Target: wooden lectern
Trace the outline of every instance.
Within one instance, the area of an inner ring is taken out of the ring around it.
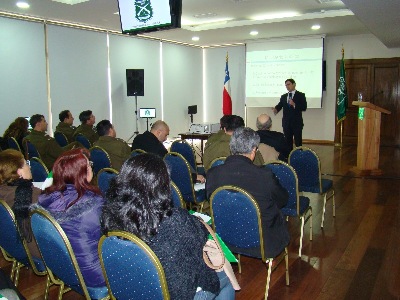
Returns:
[[[368,102],[357,101],[353,101],[352,104],[359,107],[358,130],[357,159],[357,166],[351,169],[352,171],[359,175],[365,176],[372,175],[381,175],[383,171],[379,169],[380,132],[381,113],[391,114],[391,112]],[[360,117],[360,109],[364,109],[363,117]]]

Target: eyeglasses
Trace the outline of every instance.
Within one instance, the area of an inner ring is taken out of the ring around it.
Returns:
[[[94,165],[93,161],[89,161],[89,166],[93,168],[93,163]]]
[[[29,166],[31,166],[30,160],[26,160],[26,164]]]

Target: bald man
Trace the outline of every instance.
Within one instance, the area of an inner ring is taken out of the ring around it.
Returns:
[[[260,137],[260,143],[268,145],[274,148],[279,154],[278,159],[287,162],[289,153],[290,152],[284,135],[283,133],[274,131],[271,130],[272,124],[272,120],[268,114],[262,114],[257,118],[256,125],[258,130],[257,132]]]
[[[136,136],[132,143],[132,150],[136,149],[140,149],[145,151],[151,153],[155,154],[163,158],[168,151],[164,146],[163,143],[167,138],[169,134],[170,130],[168,125],[164,121],[158,120],[152,126],[150,130]]]

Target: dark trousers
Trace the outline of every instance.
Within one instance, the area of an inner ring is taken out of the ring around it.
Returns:
[[[293,147],[293,138],[295,143],[296,147],[302,146],[302,132],[303,126],[297,126],[294,124],[287,124],[283,127],[283,131],[288,145],[289,150],[292,151]]]

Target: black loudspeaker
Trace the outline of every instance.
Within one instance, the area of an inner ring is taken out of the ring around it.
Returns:
[[[191,105],[193,106],[188,106],[188,114],[197,114],[197,105]]]
[[[127,92],[127,96],[144,96],[144,69],[126,69]]]

